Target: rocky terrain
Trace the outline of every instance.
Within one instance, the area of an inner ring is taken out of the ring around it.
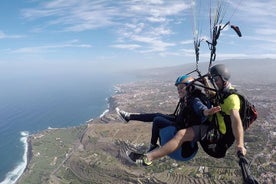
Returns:
[[[212,183],[216,184],[231,183],[242,183],[242,177],[233,146],[229,151],[226,157],[222,159],[215,159],[208,156],[200,149],[196,157],[190,161],[186,162],[178,162],[168,157],[163,158],[154,162],[153,166],[147,167],[138,166],[129,162],[125,154],[126,150],[135,150],[143,152],[147,149],[149,143],[151,130],[151,123],[146,123],[133,121],[128,123],[122,122],[115,113],[115,107],[132,112],[155,112],[172,113],[177,103],[177,96],[175,88],[173,85],[173,81],[151,80],[119,85],[117,87],[117,93],[109,99],[110,105],[109,112],[100,118],[93,120],[82,126],[63,129],[46,130],[30,137],[30,142],[32,146],[31,158],[25,172],[18,182],[18,184],[32,184],[41,183],[62,184],[69,183],[73,184],[104,183],[121,184],[142,183],[140,184],[159,183],[175,184],[178,183],[203,184]],[[257,121],[250,127],[246,133],[245,140],[248,151],[247,158],[250,163],[250,169],[252,174],[257,178],[260,183],[276,183],[276,134],[275,130],[276,124],[276,116],[274,113],[276,110],[276,83],[267,85],[261,83],[257,85],[253,85],[249,83],[240,83],[236,86],[256,105],[259,115]]]

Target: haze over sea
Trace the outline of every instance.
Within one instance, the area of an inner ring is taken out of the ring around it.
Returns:
[[[54,64],[46,65],[38,65],[20,66],[18,63],[13,65],[0,63],[0,83],[1,87],[0,98],[0,176],[0,184],[13,183],[23,171],[26,165],[26,136],[48,128],[55,128],[68,127],[83,124],[89,119],[98,117],[107,109],[108,105],[106,99],[114,93],[114,84],[135,80],[134,77],[124,77],[128,74],[111,72],[104,70],[94,69],[87,65],[80,67],[63,64],[58,65]]]

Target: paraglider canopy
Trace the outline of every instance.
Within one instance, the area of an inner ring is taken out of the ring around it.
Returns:
[[[229,30],[229,27],[233,29],[236,34],[240,37],[242,36],[241,32],[238,26],[231,24],[231,20],[240,4],[241,4],[241,0],[234,1],[218,0],[191,0],[191,4],[193,24],[193,31],[194,45],[196,60],[197,68],[198,70],[199,53],[202,40],[206,42],[210,51],[210,58],[209,69],[213,63],[216,59],[216,47],[222,31],[225,30]]]

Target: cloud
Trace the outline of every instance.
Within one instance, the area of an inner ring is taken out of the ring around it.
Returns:
[[[190,45],[194,43],[194,41],[192,39],[190,40],[181,41],[180,44],[186,45]]]
[[[58,26],[59,31],[74,31],[78,32],[100,28],[122,25],[147,22],[148,27],[152,23],[165,23],[169,21],[179,21],[178,15],[188,8],[186,4],[179,0],[169,1],[154,0],[126,1],[94,0],[92,1],[86,0],[56,0],[44,2],[33,8],[24,9],[21,11],[23,18],[30,21],[39,20],[39,24],[43,23],[45,28],[48,27],[53,27],[57,25],[64,25],[62,26]],[[170,20],[167,18],[171,16],[177,16]]]
[[[170,26],[169,22],[178,22],[183,21],[183,17],[178,16],[189,7],[184,2],[179,0],[169,1],[160,0],[120,1],[96,0],[91,1],[85,0],[57,0],[44,2],[33,8],[23,9],[22,12],[23,18],[30,21],[38,20],[37,28],[33,28],[40,31],[47,28],[56,29],[61,29],[56,31],[76,32],[80,32],[84,31],[110,27],[110,29],[115,27],[120,28],[117,32],[120,38],[117,39],[126,42],[135,41],[138,46],[139,42],[146,43],[151,50],[162,51],[167,47],[175,44],[163,41],[163,36],[168,36],[173,34],[172,28]]]
[[[257,18],[258,17],[263,17],[276,16],[276,12],[274,11],[276,7],[275,1],[273,0],[265,0],[261,1],[257,0],[249,0],[251,1],[247,1],[241,2],[240,6],[238,7],[238,11],[246,13],[247,15],[251,15]],[[254,21],[253,19],[252,21]]]
[[[257,29],[256,30],[256,31],[258,34],[272,36],[274,37],[276,34],[276,29],[274,28],[275,29],[271,28],[259,28]]]
[[[252,28],[256,28],[257,29],[262,28],[275,29],[275,27],[273,23],[276,18],[276,14],[275,10],[276,8],[276,4],[274,0],[266,0],[262,1],[256,0],[252,0],[248,1],[243,1],[237,9],[237,11],[235,15],[235,19],[239,19],[243,21],[241,22],[248,23],[254,23],[252,24]]]
[[[73,40],[66,43],[53,45],[47,45],[32,47],[25,47],[17,49],[10,51],[12,53],[25,53],[23,54],[32,53],[40,53],[55,52],[58,50],[56,49],[71,48],[91,48],[92,46],[88,44],[79,44],[75,42],[79,42],[77,40]]]
[[[114,7],[109,7],[107,1],[94,0],[96,1],[76,0],[66,0],[68,1],[58,0],[59,1],[53,0],[55,1],[49,1],[39,4],[39,6],[34,8],[25,9],[21,10],[23,18],[33,21],[34,20],[41,20],[46,25],[53,28],[53,26],[60,25],[64,26],[58,26],[60,32],[61,31],[76,31],[76,32],[95,29],[100,27],[104,27],[109,26],[115,23],[113,19],[117,17],[120,12],[118,8]]]
[[[21,35],[9,35],[0,30],[0,39],[13,39],[22,38],[25,36]]]
[[[118,0],[114,1],[106,0],[51,0],[47,1],[32,1],[28,3],[33,3],[33,8],[25,8],[21,12],[24,19],[33,23],[33,30],[40,31],[72,32],[79,32],[99,30],[106,30],[110,33],[115,35],[114,40],[111,40],[112,44],[108,43],[110,47],[120,49],[132,50],[141,53],[148,53],[155,52],[160,55],[175,55],[175,51],[183,49],[186,45],[191,44],[190,48],[193,49],[192,41],[180,30],[183,25],[188,25],[192,33],[191,18],[192,14],[191,10],[190,1],[176,0],[171,1],[169,0]],[[247,33],[244,37],[246,41],[261,40],[267,43],[272,42],[275,28],[273,22],[276,18],[276,4],[274,0],[263,0],[265,1],[253,0],[244,1],[238,0],[229,0],[230,16],[231,21],[240,21],[241,26],[251,23]],[[208,27],[202,30],[209,35],[209,21],[202,26]],[[36,48],[27,47],[20,52],[34,51]],[[47,47],[35,47],[39,50],[42,49],[51,50],[51,47]],[[203,11],[204,17],[209,18],[208,14]],[[0,31],[0,39],[4,37]],[[210,1],[203,1],[205,3]]]
[[[141,48],[141,46],[136,44],[113,44],[115,45],[111,45],[111,47],[116,48],[124,49],[133,50],[139,48]]]

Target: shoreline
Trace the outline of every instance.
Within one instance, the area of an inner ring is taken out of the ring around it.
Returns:
[[[32,146],[31,139],[32,135],[29,135],[27,139],[28,148],[27,153],[27,163],[25,168],[22,174],[18,179],[19,180],[22,175],[29,169],[29,165],[31,160],[33,156],[32,151]]]
[[[33,155],[32,150],[33,152],[32,145],[32,141],[33,135],[28,135],[27,138],[26,142],[27,146],[26,147],[27,151],[25,149],[24,153],[26,151],[26,165],[22,173],[17,179],[13,184],[18,184],[19,181],[20,183],[20,179],[29,169],[31,159],[32,161]],[[120,92],[120,88],[116,86],[114,86],[114,93],[110,96],[106,98],[107,108],[97,117],[95,119],[98,118],[100,118],[102,117],[110,111],[116,106],[115,99],[113,98],[116,94]],[[90,119],[84,122],[87,124],[88,124],[92,122],[94,120],[94,118],[90,118]],[[42,130],[36,133],[37,134],[41,134],[39,133],[46,131],[44,130]],[[75,125],[78,126],[82,126],[82,124],[78,124],[80,125]],[[6,177],[3,181],[3,182],[6,181]],[[5,184],[7,183],[0,183],[1,184]],[[48,129],[50,128],[46,129],[46,130],[50,130]],[[6,184],[10,184],[11,183],[9,183]],[[12,170],[11,172],[13,172]]]
[[[26,166],[23,171],[22,173],[15,182],[14,184],[18,184],[18,182],[22,176],[23,176],[26,171],[28,171],[30,163],[31,160],[33,156],[32,153],[32,142],[31,144],[32,135],[28,135],[27,140],[27,149],[26,162]]]
[[[23,153],[22,160],[17,164],[15,168],[7,173],[4,179],[1,183],[2,184],[16,184],[17,182],[24,173],[28,165],[29,158],[28,158],[30,153],[29,152],[30,148],[29,150],[30,143],[29,145],[29,132],[23,131],[19,133],[21,134],[21,136],[20,140],[23,144],[24,150],[23,148]]]

